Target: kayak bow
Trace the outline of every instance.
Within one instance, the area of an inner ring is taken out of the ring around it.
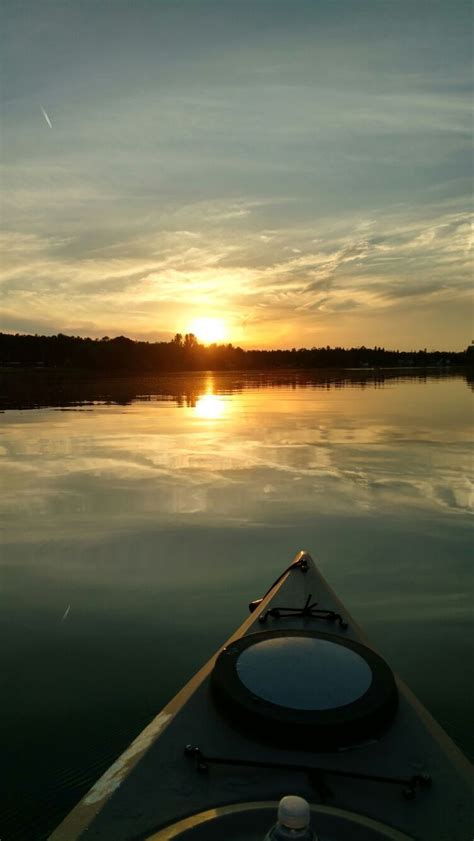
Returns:
[[[168,839],[248,841],[262,839],[274,820],[278,799],[285,794],[298,794],[309,802],[315,830],[321,838],[354,841],[381,841],[385,839],[465,841],[473,836],[473,774],[468,760],[373,648],[306,553],[301,551],[264,597],[250,604],[251,614],[227,642],[154,719],[51,835],[50,841]]]

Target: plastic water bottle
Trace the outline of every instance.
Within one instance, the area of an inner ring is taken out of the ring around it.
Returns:
[[[277,819],[277,823],[273,826],[265,837],[264,841],[318,841],[317,837],[310,827],[310,808],[308,803],[305,799],[298,796],[289,795],[282,798],[279,803]]]

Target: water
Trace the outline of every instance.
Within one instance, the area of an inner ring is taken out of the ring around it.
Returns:
[[[245,618],[248,601],[259,596],[301,547],[311,551],[328,580],[380,650],[459,745],[472,757],[474,748],[470,719],[472,693],[470,608],[472,596],[469,472],[473,394],[464,376],[413,377],[355,374],[200,375],[144,380],[68,382],[42,372],[26,386],[17,371],[4,389],[2,424],[2,512],[4,516],[1,585],[2,762],[6,765],[0,815],[1,839],[41,839],[180,686]],[[26,410],[9,406],[44,406]]]

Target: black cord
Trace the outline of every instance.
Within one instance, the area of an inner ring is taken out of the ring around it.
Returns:
[[[309,566],[305,556],[303,555],[300,559],[291,563],[278,577],[271,585],[262,598],[252,601],[249,605],[250,612],[253,612],[256,608],[269,594],[283,578],[287,573],[294,569],[299,569],[303,572],[307,572]]]
[[[208,756],[204,755],[199,747],[187,744],[184,750],[185,756],[193,758],[196,762],[196,769],[201,773],[207,773],[209,764],[220,765],[225,765],[258,768],[270,768],[280,770],[300,771],[311,774],[326,774],[346,778],[357,779],[370,782],[404,786],[403,793],[407,799],[413,799],[416,795],[418,789],[431,787],[431,777],[427,775],[415,775],[409,778],[399,778],[368,774],[352,771],[345,771],[337,769],[287,763],[271,762],[223,757]]]
[[[298,560],[291,563],[279,576],[273,583],[266,592],[262,598],[263,600],[268,595],[287,573],[293,569],[300,568],[304,572],[306,572],[308,568],[308,562],[304,556]]]
[[[264,624],[269,616],[276,619],[281,618],[296,617],[322,619],[331,622],[338,621],[340,628],[345,630],[349,626],[339,613],[331,610],[317,607],[319,603],[315,602],[311,603],[312,594],[309,594],[303,607],[302,608],[284,607],[273,607],[262,613],[259,617],[259,622]]]

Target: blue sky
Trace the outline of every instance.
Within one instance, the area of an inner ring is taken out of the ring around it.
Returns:
[[[146,0],[5,1],[3,5],[2,132],[1,161],[3,245],[0,330],[26,332],[124,335],[165,340],[203,316],[225,319],[230,340],[248,347],[379,344],[389,347],[465,348],[472,336],[471,129],[472,12],[469,2],[313,0]]]

